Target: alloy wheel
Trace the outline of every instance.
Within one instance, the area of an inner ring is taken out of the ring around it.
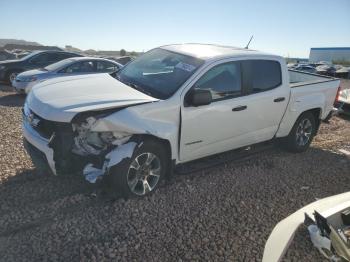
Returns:
[[[146,153],[142,153],[134,158],[130,166],[128,172],[127,177],[127,181],[129,188],[131,192],[137,195],[141,196],[145,195],[153,190],[157,185],[161,175],[161,162],[158,156],[152,153],[148,152]]]
[[[298,146],[304,146],[310,141],[313,129],[311,121],[307,118],[304,118],[299,124],[296,131],[296,142]]]

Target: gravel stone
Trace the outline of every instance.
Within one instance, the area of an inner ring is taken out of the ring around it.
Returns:
[[[193,261],[261,261],[265,243],[276,223],[307,204],[317,199],[349,191],[350,179],[350,159],[337,150],[350,146],[350,119],[336,117],[331,119],[330,124],[322,124],[318,135],[307,152],[300,154],[287,153],[278,148],[273,148],[257,155],[253,158],[239,163],[233,162],[184,175],[177,175],[167,184],[161,187],[152,195],[142,199],[122,199],[112,200],[100,193],[95,197],[91,197],[93,190],[81,176],[71,175],[59,177],[37,172],[23,148],[21,126],[21,108],[25,98],[4,87],[0,88],[0,261]],[[286,256],[284,261],[318,261],[322,259],[309,241],[305,230],[301,229]]]

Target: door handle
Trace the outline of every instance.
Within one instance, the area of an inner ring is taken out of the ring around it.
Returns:
[[[241,111],[247,109],[247,106],[240,106],[233,108],[232,111]]]
[[[285,97],[281,97],[274,99],[274,102],[281,102],[285,100]]]

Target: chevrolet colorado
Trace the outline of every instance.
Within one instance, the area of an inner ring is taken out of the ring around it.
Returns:
[[[155,190],[161,180],[169,174],[175,165],[238,148],[274,139],[280,139],[289,151],[300,152],[307,150],[321,123],[332,111],[339,84],[338,79],[290,70],[288,71],[285,60],[281,57],[252,50],[213,45],[193,44],[181,44],[164,46],[151,50],[133,61],[113,75],[105,74],[63,77],[46,81],[36,85],[27,97],[23,110],[23,132],[25,145],[34,162],[39,166],[43,157],[54,174],[69,173],[75,171],[82,172],[86,180],[93,183],[101,179],[115,190],[127,196],[143,196]]]

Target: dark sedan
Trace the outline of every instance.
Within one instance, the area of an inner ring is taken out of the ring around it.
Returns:
[[[0,81],[4,81],[10,84],[14,80],[19,73],[29,70],[33,69],[42,68],[46,66],[64,59],[74,57],[81,57],[82,55],[74,53],[62,51],[34,51],[28,55],[18,60],[8,60],[0,62]]]

